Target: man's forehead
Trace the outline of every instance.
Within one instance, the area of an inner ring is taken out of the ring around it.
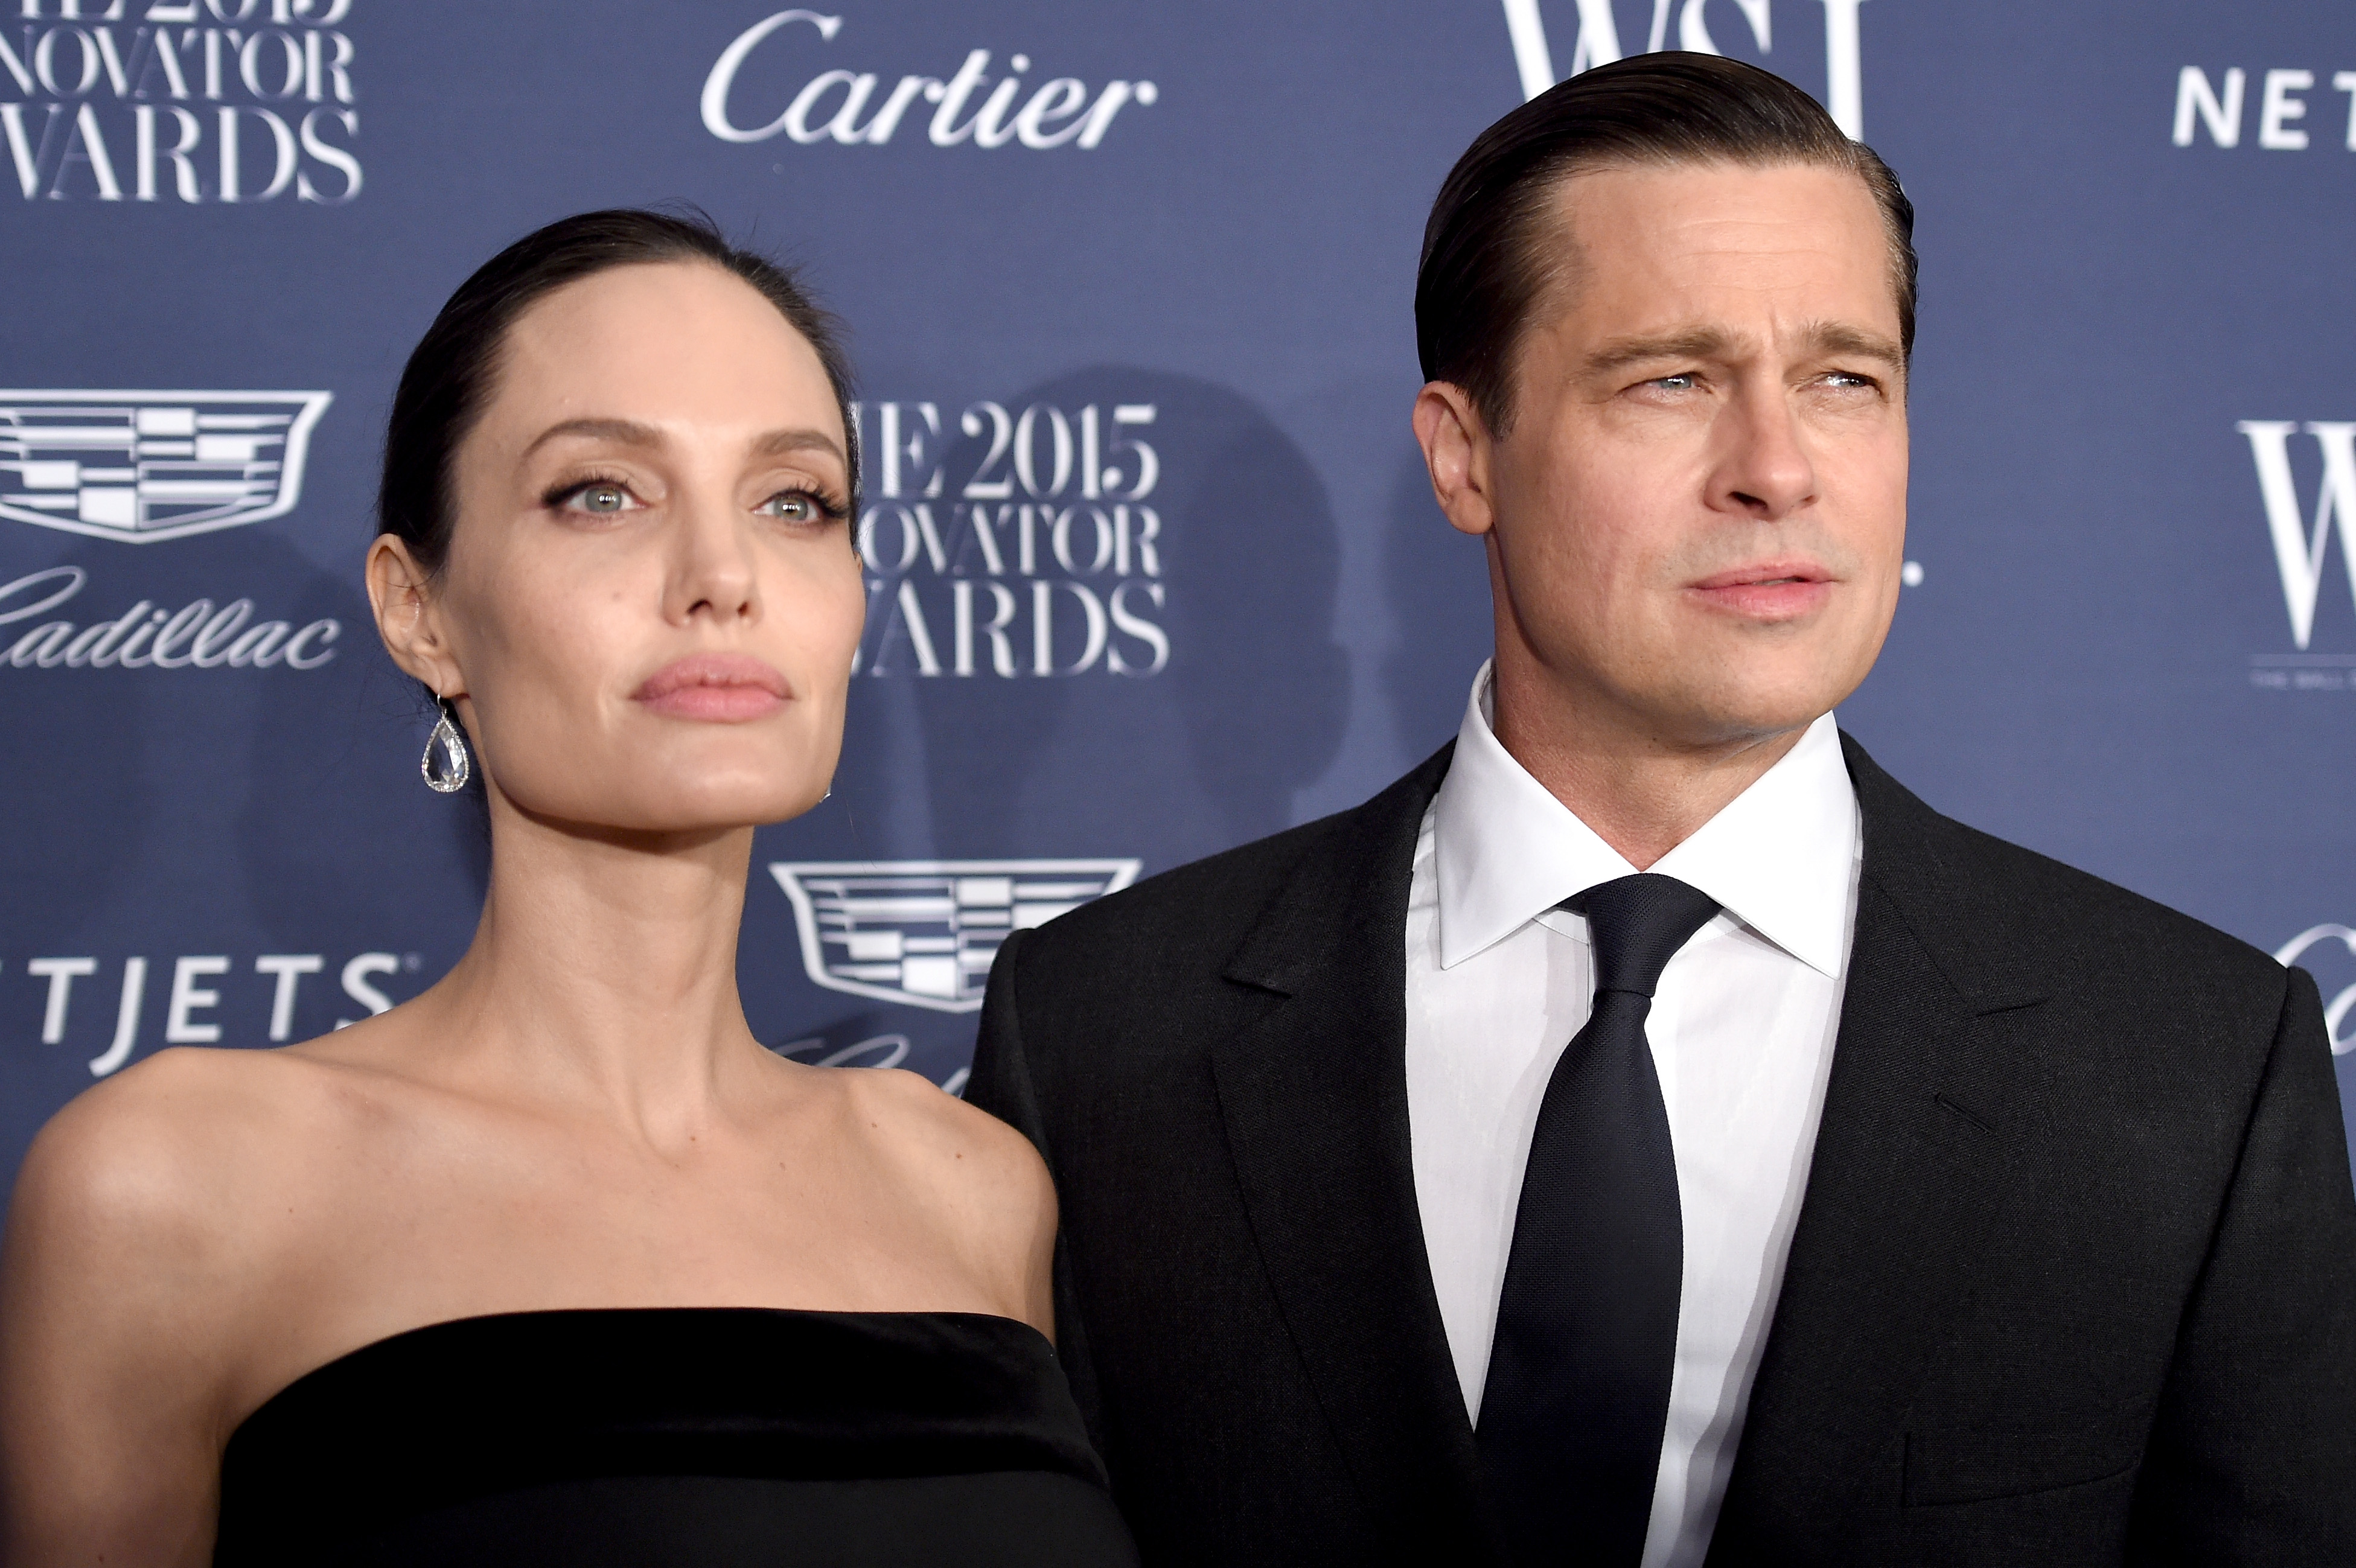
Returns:
[[[1697,223],[1772,226],[1794,220],[1845,228],[1856,223],[1878,229],[1880,221],[1871,191],[1858,171],[1827,165],[1793,162],[1750,165],[1720,159],[1609,164],[1572,169],[1556,180],[1548,204],[1563,235],[1591,245],[1618,234],[1665,232]]]
[[[1541,241],[1549,285],[1537,316],[1583,336],[1663,337],[1708,328],[1783,337],[1834,323],[1868,336],[1895,340],[1898,323],[1895,256],[1879,208],[1864,181],[1850,170],[1811,165],[1746,165],[1715,163],[1612,166],[1572,174],[1558,183],[1552,202],[1554,222]]]

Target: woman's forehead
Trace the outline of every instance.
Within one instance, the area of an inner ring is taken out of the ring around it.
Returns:
[[[546,421],[552,411],[570,418],[588,414],[659,425],[675,422],[839,427],[841,421],[832,387],[816,350],[772,303],[748,283],[722,269],[697,261],[615,267],[564,285],[526,309],[509,328],[485,422]]]

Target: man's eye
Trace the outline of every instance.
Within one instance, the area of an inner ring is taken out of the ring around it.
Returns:
[[[1646,384],[1672,390],[1683,390],[1691,389],[1697,385],[1698,378],[1697,373],[1677,373],[1671,375],[1654,379]]]
[[[1824,378],[1826,384],[1845,389],[1869,389],[1877,384],[1869,378],[1859,374],[1846,372],[1830,372]]]

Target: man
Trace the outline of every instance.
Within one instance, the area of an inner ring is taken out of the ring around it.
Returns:
[[[1869,671],[1891,619],[1902,555],[1914,280],[1911,208],[1885,166],[1788,83],[1722,59],[1655,54],[1577,76],[1485,132],[1447,180],[1428,227],[1416,305],[1426,385],[1413,422],[1447,518],[1486,541],[1497,638],[1454,745],[1361,807],[1161,877],[1007,943],[994,970],[969,1097],[1025,1130],[1049,1159],[1064,1200],[1057,1312],[1064,1357],[1150,1563],[2271,1563],[2356,1562],[2356,1202],[2314,983],[2191,920],[1939,816],[1879,770],[1830,717]]]

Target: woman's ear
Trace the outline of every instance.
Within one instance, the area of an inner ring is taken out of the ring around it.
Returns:
[[[443,697],[455,698],[465,693],[465,681],[446,635],[432,576],[420,566],[404,540],[386,533],[375,539],[367,556],[365,577],[374,616],[382,641],[397,666]]]

